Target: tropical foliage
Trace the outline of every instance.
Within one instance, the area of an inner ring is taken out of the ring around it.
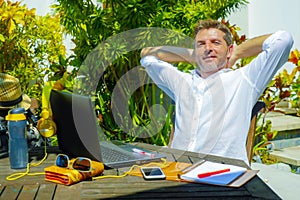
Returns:
[[[103,49],[101,46],[105,41],[110,39],[114,36],[130,30],[142,27],[158,27],[172,30],[178,32],[178,35],[171,34],[161,35],[160,40],[168,42],[168,44],[176,45],[182,37],[180,34],[184,34],[188,36],[192,37],[194,24],[200,19],[204,19],[208,18],[219,19],[224,18],[232,11],[247,3],[245,0],[207,0],[203,1],[177,0],[160,1],[158,0],[149,1],[139,0],[125,0],[103,1],[96,6],[89,0],[83,1],[61,0],[57,0],[58,4],[52,7],[58,12],[61,17],[61,24],[66,28],[66,32],[72,36],[75,45],[74,52],[74,56],[70,60],[74,68],[88,76],[81,76],[82,80],[79,84],[80,92],[85,92],[82,88],[82,84],[88,84],[90,80],[98,80],[95,87],[93,84],[84,88],[97,88],[94,93],[100,125],[108,137],[112,139],[119,139],[129,141],[143,141],[160,145],[167,145],[172,126],[172,116],[174,109],[172,103],[168,97],[153,84],[150,83],[147,76],[141,76],[148,83],[136,89],[129,99],[123,99],[128,104],[130,116],[115,116],[111,109],[116,107],[111,102],[113,90],[122,77],[133,68],[139,65],[139,53],[140,49],[134,49],[127,52],[127,45],[114,44],[108,47],[106,42]],[[163,126],[160,132],[152,137],[151,131],[148,129],[129,130],[132,132],[126,134],[118,125],[115,118],[127,124],[132,121],[133,127],[141,127],[146,126],[155,121],[154,125],[159,127]],[[150,108],[155,104],[163,105],[167,112],[163,119],[151,120]],[[89,68],[83,68],[91,62],[85,60],[95,48],[102,53],[92,60],[94,68],[89,72]],[[139,45],[140,48],[146,45],[147,38],[150,34],[144,33],[139,35],[134,43]],[[179,66],[183,70],[190,70],[192,66],[183,64]],[[103,66],[108,65],[107,69],[103,72]],[[103,74],[100,79],[96,75]],[[109,48],[110,52],[102,51]],[[106,62],[112,60],[114,62]]]
[[[37,16],[34,9],[29,10],[25,5],[20,5],[20,2],[15,2],[0,0],[0,71],[10,74],[20,79],[22,90],[32,97],[40,98],[41,94],[41,90],[45,76],[51,76],[56,70],[50,66],[59,63],[59,60],[65,56],[65,48],[63,44],[63,30],[60,24],[59,16],[55,15]]]

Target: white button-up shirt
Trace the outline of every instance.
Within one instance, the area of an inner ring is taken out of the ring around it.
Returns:
[[[263,44],[263,50],[251,63],[246,66],[236,70],[224,69],[204,79],[195,70],[190,73],[179,71],[176,67],[153,56],[146,56],[141,59],[141,65],[145,67],[148,74],[156,84],[174,100],[176,105],[175,114],[175,129],[173,141],[171,147],[183,150],[215,155],[232,158],[240,159],[249,164],[245,145],[249,128],[252,109],[267,85],[280,67],[287,61],[293,42],[292,36],[288,32],[282,31],[278,31],[269,37]]]

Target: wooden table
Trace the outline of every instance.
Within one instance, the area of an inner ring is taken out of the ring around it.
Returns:
[[[15,172],[22,172],[26,170],[14,170],[10,169],[9,158],[2,158],[0,161],[0,199],[27,199],[39,199],[43,200],[54,199],[72,200],[81,199],[176,199],[197,199],[201,198],[208,199],[280,199],[257,175],[243,186],[239,188],[233,188],[218,186],[214,186],[203,184],[197,184],[163,180],[150,181],[146,181],[142,178],[137,176],[127,176],[123,178],[112,178],[100,179],[93,181],[84,181],[70,186],[66,186],[45,181],[44,175],[30,176],[25,176],[19,179],[12,181],[7,181],[6,177]],[[145,144],[137,143],[137,146],[153,150],[158,150],[166,155],[168,161],[185,162],[193,163],[199,159],[199,155],[195,153],[187,152]],[[44,167],[53,165],[56,153],[49,153],[47,159],[39,166],[31,168],[31,172],[43,172]],[[218,162],[224,162],[229,164],[233,164],[246,167],[246,165],[241,161],[212,156],[205,156],[205,159]],[[105,170],[103,174],[121,174],[130,168]],[[41,152],[39,157],[43,156]],[[41,158],[35,158],[38,160]]]

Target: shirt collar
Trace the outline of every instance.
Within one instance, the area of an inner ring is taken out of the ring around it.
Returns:
[[[219,74],[226,73],[230,71],[231,71],[233,70],[229,68],[225,68],[223,69],[222,69],[210,76],[208,77],[213,77]],[[200,73],[198,69],[195,69],[191,71],[191,74],[195,76],[197,76],[201,78],[201,77]]]

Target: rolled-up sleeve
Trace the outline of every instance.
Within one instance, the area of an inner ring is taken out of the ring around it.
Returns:
[[[287,61],[294,41],[292,36],[289,32],[283,31],[277,31],[265,40],[262,47],[263,50],[253,61],[243,68],[241,68],[242,73],[248,81],[250,85],[252,85],[257,95],[260,95],[265,88],[275,75],[277,72]]]

